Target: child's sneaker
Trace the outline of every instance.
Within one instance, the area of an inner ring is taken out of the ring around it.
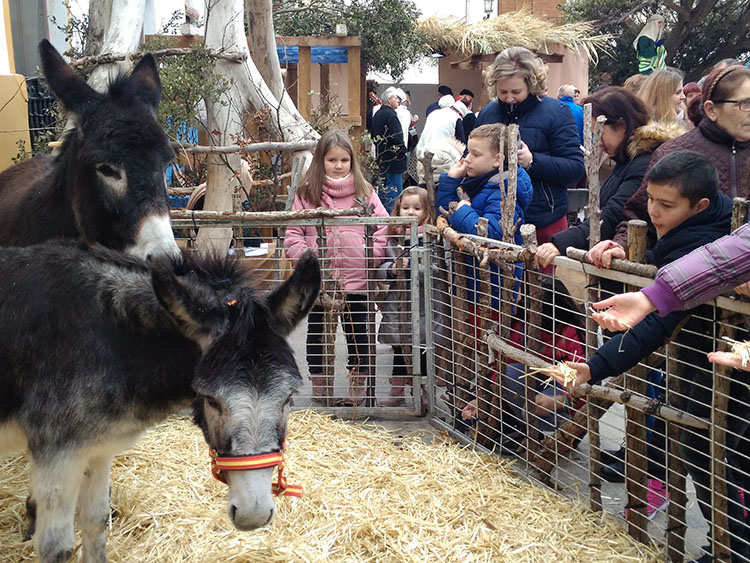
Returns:
[[[657,479],[648,479],[647,500],[647,518],[652,519],[660,509],[666,506],[669,496],[666,492],[666,488],[665,483]],[[629,513],[629,509],[625,509],[624,516],[627,520]]]

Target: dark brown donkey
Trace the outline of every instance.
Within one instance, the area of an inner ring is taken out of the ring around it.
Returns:
[[[40,50],[44,74],[52,90],[61,101],[75,126],[65,133],[58,156],[41,155],[20,163],[0,174],[0,246],[25,246],[56,238],[73,238],[119,250],[145,259],[166,254],[176,255],[178,251],[170,226],[164,171],[174,156],[167,136],[157,120],[156,113],[161,94],[161,86],[155,62],[151,55],[144,56],[130,74],[114,78],[106,94],[96,92],[68,65],[48,41],[42,40]]]

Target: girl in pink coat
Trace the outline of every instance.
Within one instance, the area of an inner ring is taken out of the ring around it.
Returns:
[[[325,225],[327,269],[326,275],[338,282],[345,295],[345,306],[341,314],[342,326],[347,338],[349,380],[349,394],[346,404],[359,405],[364,399],[364,378],[374,370],[374,358],[368,351],[370,338],[368,334],[367,283],[368,275],[365,251],[365,225]],[[342,130],[330,130],[323,135],[317,145],[308,173],[299,187],[291,210],[311,209],[321,207],[325,209],[346,209],[359,206],[354,199],[362,200],[374,206],[373,216],[388,217],[387,213],[371,184],[365,180],[356,159],[351,141]],[[307,359],[313,391],[313,400],[319,400],[324,396],[323,359],[323,332],[324,310],[317,304],[308,316]],[[295,263],[308,248],[318,251],[318,231],[313,224],[287,227],[284,245],[287,257]],[[384,259],[387,228],[383,225],[377,228],[373,237],[375,268]]]

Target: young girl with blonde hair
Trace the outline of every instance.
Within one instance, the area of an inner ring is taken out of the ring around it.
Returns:
[[[346,297],[346,305],[341,314],[343,328],[347,338],[349,381],[349,392],[345,404],[360,405],[365,397],[365,378],[374,371],[374,356],[369,344],[367,294],[367,263],[365,251],[365,225],[349,224],[345,225],[325,226],[326,242],[326,275],[338,282]],[[344,131],[330,130],[322,136],[314,152],[311,165],[295,196],[292,211],[322,207],[326,209],[346,209],[358,206],[356,199],[374,207],[373,216],[388,217],[387,213],[371,184],[365,180],[357,161],[351,141]],[[319,400],[325,395],[323,371],[323,331],[324,309],[317,304],[308,316],[307,359],[312,387],[313,400]],[[295,263],[307,249],[318,250],[318,233],[315,225],[295,225],[287,228],[284,245],[287,256]],[[376,266],[381,262],[385,252],[386,226],[378,226],[373,236],[373,253]]]
[[[391,387],[387,398],[378,402],[382,406],[396,407],[405,404],[405,389],[410,383],[409,373],[406,367],[410,362],[403,354],[403,345],[410,342],[414,345],[425,344],[426,328],[425,304],[428,298],[423,292],[420,302],[420,343],[411,342],[411,318],[416,311],[408,311],[407,297],[411,294],[409,287],[410,273],[409,252],[410,236],[407,228],[404,245],[399,244],[400,235],[404,234],[401,226],[393,226],[389,229],[385,260],[378,269],[377,275],[381,282],[382,298],[379,302],[382,318],[378,334],[379,343],[391,345],[393,349],[393,369],[390,381]],[[435,223],[435,207],[429,205],[427,189],[420,187],[412,186],[404,189],[396,201],[392,216],[409,217],[416,217],[419,231],[419,243],[422,243],[422,225]],[[394,284],[400,270],[407,270],[404,274],[407,284],[405,292],[395,291]],[[422,374],[426,374],[426,357],[424,349],[421,356]],[[407,306],[407,314],[402,316],[399,311],[400,306]]]

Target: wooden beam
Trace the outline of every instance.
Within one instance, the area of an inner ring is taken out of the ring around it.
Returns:
[[[311,62],[311,50],[310,46],[299,46],[298,78],[297,106],[301,115],[307,119],[310,115],[310,100],[312,63]]]
[[[328,36],[324,37],[312,36],[276,36],[276,44],[279,46],[297,46],[301,47],[320,46],[347,46],[345,47],[361,46],[361,41],[358,37],[350,36]]]

